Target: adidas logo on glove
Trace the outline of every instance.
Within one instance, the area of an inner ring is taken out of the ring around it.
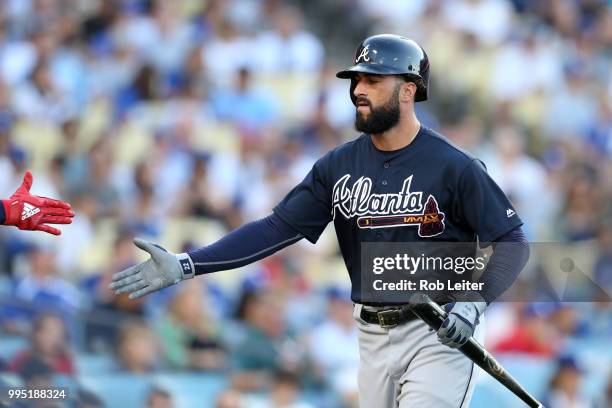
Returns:
[[[27,219],[31,217],[40,212],[40,209],[26,202],[25,201],[21,216],[22,221]]]

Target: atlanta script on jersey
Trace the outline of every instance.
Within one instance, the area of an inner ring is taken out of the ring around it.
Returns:
[[[414,226],[418,227],[418,237],[431,237],[441,234],[444,230],[444,214],[439,209],[437,201],[433,195],[429,194],[426,201],[423,205],[423,191],[411,191],[410,187],[413,179],[413,174],[404,180],[400,191],[396,193],[385,193],[377,194],[372,192],[373,182],[371,178],[362,176],[353,183],[352,187],[348,188],[348,183],[351,177],[349,173],[339,179],[334,185],[332,195],[333,219],[339,213],[347,219],[359,216],[356,221],[359,228],[385,228]]]

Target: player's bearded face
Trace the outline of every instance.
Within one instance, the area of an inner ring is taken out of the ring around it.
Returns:
[[[357,105],[367,103],[369,107],[369,112],[357,109],[356,113],[355,126],[357,131],[369,134],[380,134],[394,127],[399,122],[400,114],[400,109],[399,96],[401,84],[397,84],[392,94],[386,102],[378,106],[373,106],[370,101],[365,98],[358,97],[356,101]]]

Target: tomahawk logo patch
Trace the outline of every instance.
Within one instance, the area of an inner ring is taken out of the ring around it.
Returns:
[[[437,201],[433,195],[429,195],[423,205],[423,192],[410,191],[413,175],[406,178],[401,189],[398,193],[388,193],[380,194],[372,193],[372,180],[367,177],[359,177],[349,189],[348,183],[351,177],[348,173],[339,179],[334,186],[332,194],[332,211],[334,220],[338,212],[347,219],[357,217],[356,221],[359,228],[365,229],[416,226],[420,237],[432,237],[440,234],[445,230],[444,219],[444,213],[440,211]]]

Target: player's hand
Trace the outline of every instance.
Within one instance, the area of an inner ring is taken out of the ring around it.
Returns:
[[[5,212],[5,225],[12,225],[22,230],[34,230],[43,231],[55,235],[60,235],[62,231],[46,224],[70,224],[75,214],[72,210],[70,204],[63,201],[39,196],[31,195],[29,191],[32,185],[33,177],[30,171],[26,171],[22,184],[8,200],[2,200]]]
[[[458,301],[444,306],[448,313],[446,318],[437,332],[438,337],[441,343],[452,348],[457,348],[463,346],[474,333],[475,327],[479,322],[479,318],[484,311],[487,305],[483,298],[478,293],[472,292],[466,296],[472,300],[466,301]]]
[[[113,275],[109,289],[115,290],[115,294],[130,293],[129,298],[136,299],[153,292],[180,282],[180,281],[194,277],[194,266],[192,260],[186,253],[178,254],[174,254],[157,245],[138,238],[135,238],[134,244],[151,255],[151,258],[144,262],[126,269]]]

